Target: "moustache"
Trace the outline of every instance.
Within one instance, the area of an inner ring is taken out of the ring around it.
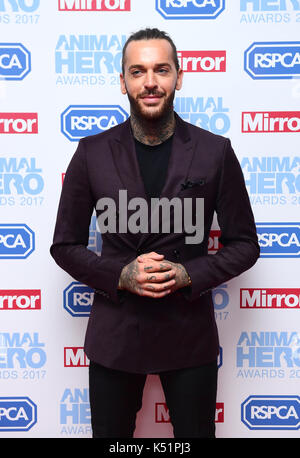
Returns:
[[[142,93],[137,96],[138,100],[140,98],[148,97],[149,96],[153,96],[162,97],[166,94],[164,92],[154,91],[146,91]]]

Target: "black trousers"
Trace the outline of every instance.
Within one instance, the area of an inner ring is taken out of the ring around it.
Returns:
[[[198,438],[215,438],[215,417],[217,382],[217,361],[197,367],[160,372],[159,375],[164,392],[175,437]],[[114,437],[133,438],[136,423],[136,415],[142,406],[143,391],[147,375],[130,373],[107,368],[90,361],[89,372],[89,385],[92,429],[94,438],[110,438]]]

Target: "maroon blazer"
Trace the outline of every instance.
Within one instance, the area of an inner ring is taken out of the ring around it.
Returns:
[[[118,204],[120,189],[128,190],[128,200],[134,197],[147,198],[136,155],[134,141],[129,120],[103,133],[81,139],[66,172],[59,205],[53,242],[50,251],[57,264],[76,280],[93,288],[95,292],[85,339],[85,351],[88,358],[110,368],[137,373],[156,373],[160,371],[196,366],[212,361],[218,357],[219,345],[211,289],[251,268],[259,256],[259,248],[254,220],[241,168],[228,139],[211,133],[186,122],[176,115],[176,126],[166,180],[160,198],[204,197],[204,240],[198,244],[185,244],[185,233],[139,233],[102,233],[102,252],[100,257],[87,248],[91,215],[100,197],[111,197]],[[180,262],[186,269],[192,281],[191,287],[181,289],[160,299],[144,297],[125,291],[116,290],[122,268],[140,254],[152,251],[164,254],[166,260]],[[215,210],[221,231],[221,242],[223,246],[215,255],[208,255],[208,239]],[[188,181],[193,183],[189,186],[181,186]]]

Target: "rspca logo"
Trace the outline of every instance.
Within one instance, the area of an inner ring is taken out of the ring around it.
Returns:
[[[174,103],[174,109],[181,118],[195,125],[204,129],[220,135],[225,135],[230,128],[230,119],[228,113],[230,109],[223,105],[223,98],[221,97],[213,98],[215,97],[176,97]]]
[[[71,141],[78,141],[83,137],[98,134],[107,130],[123,122],[128,118],[128,114],[119,106],[101,105],[97,106],[71,105],[61,114],[61,132]]]
[[[79,282],[73,282],[63,291],[63,306],[66,311],[74,317],[84,317],[89,316],[94,297],[94,290],[91,288]]]
[[[257,43],[253,43],[245,52],[244,57],[244,69],[252,79],[290,79],[300,76],[300,42],[261,42]]]
[[[250,396],[241,404],[241,420],[249,429],[254,430],[296,430],[300,428],[300,397],[284,395],[280,396],[272,395],[268,396],[258,395]]]
[[[33,231],[25,224],[16,224],[10,225],[4,224],[0,224],[0,259],[25,259],[34,251],[35,247],[35,235]]]
[[[300,224],[296,223],[256,223],[257,234],[260,247],[260,257],[267,257],[290,258],[300,257]]]
[[[225,7],[225,0],[156,0],[156,9],[161,16],[166,19],[215,19],[224,11]]]
[[[22,80],[30,73],[31,69],[31,54],[22,44],[18,43],[0,43],[0,80]]]
[[[27,397],[0,397],[0,431],[27,431],[31,429],[37,422],[37,406]]]

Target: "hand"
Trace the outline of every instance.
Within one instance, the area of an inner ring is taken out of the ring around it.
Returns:
[[[171,287],[171,292],[173,292],[180,288],[190,285],[190,281],[189,276],[185,268],[182,264],[178,263],[173,263],[175,262],[165,260],[165,262],[169,264],[172,268],[175,273],[174,279],[175,281]],[[141,263],[146,262],[157,259],[157,256],[163,256],[153,252],[152,253],[148,253],[138,256],[137,260]],[[155,284],[161,280],[156,278],[156,274],[152,274],[151,278],[149,280]],[[155,286],[157,285],[152,285]]]
[[[154,252],[150,252],[137,258],[123,268],[120,277],[118,289],[125,289],[133,293],[143,296],[155,298],[160,298],[165,296],[171,292],[171,289],[176,283],[174,278],[176,273],[172,266],[174,263],[164,261],[164,256]]]

